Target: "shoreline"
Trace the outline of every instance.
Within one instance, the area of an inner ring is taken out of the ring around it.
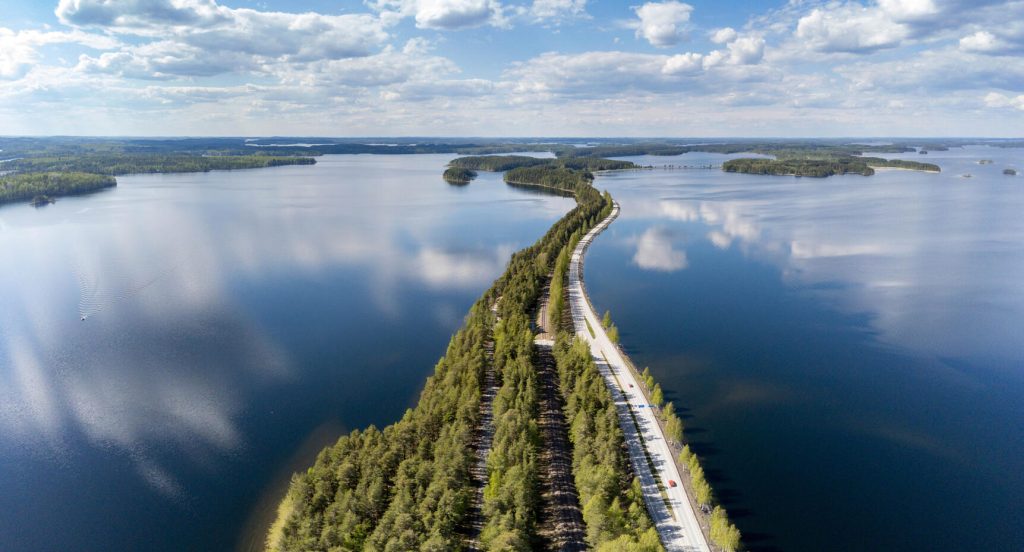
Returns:
[[[879,167],[868,165],[877,172],[880,171],[906,171],[928,173],[934,174],[938,174],[942,171],[929,170],[923,169],[918,169],[903,167],[887,167],[879,166]]]
[[[569,296],[576,335],[589,344],[595,360],[619,406],[619,418],[629,446],[631,463],[644,489],[644,498],[666,550],[696,550],[707,552],[711,550],[706,525],[702,523],[676,461],[677,455],[667,443],[660,421],[653,413],[638,381],[628,357],[609,339],[591,302],[582,276],[585,253],[594,239],[618,217],[620,209],[618,202],[614,202],[612,212],[581,239],[572,255],[569,268]],[[678,483],[674,488],[668,484],[670,480]]]

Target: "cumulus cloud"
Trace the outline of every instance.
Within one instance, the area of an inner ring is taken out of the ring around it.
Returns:
[[[989,31],[978,31],[960,39],[958,44],[961,51],[991,55],[1017,55],[1024,54],[1024,23],[1017,23],[1014,27],[1000,29],[998,35]]]
[[[1018,19],[1024,7],[1023,3],[1003,0],[878,0],[877,4],[864,5],[856,2],[835,2],[816,8],[799,19],[795,36],[813,50],[826,53],[864,54],[897,47],[908,42],[933,41],[946,37],[960,29],[978,25],[1005,27],[1007,21]],[[984,46],[985,34],[966,39],[968,48],[979,43]]]
[[[993,108],[1013,108],[1024,111],[1024,94],[1018,95],[1014,97],[1003,94],[993,92],[988,94],[984,98],[984,102],[986,106]]]
[[[703,68],[703,63],[704,56],[697,53],[686,53],[672,56],[665,60],[661,70],[663,74],[671,75],[690,74],[700,73]]]
[[[129,0],[114,2],[107,0],[60,0],[55,12],[60,21],[69,25],[107,27],[138,30],[143,29],[161,30],[168,27],[189,26],[208,26],[229,21],[231,9],[218,5],[214,0]]]
[[[174,41],[159,41],[143,45],[124,48],[116,52],[106,52],[94,57],[82,54],[79,59],[76,69],[88,73],[106,73],[129,78],[158,80],[179,77],[199,77],[252,69],[257,66],[250,57],[228,52],[215,56],[209,56],[203,49]]]
[[[84,47],[101,50],[114,48],[118,46],[118,41],[110,37],[86,33],[78,30],[67,32],[49,32],[33,30],[16,31],[0,27],[0,79],[20,79],[39,58],[37,49],[43,46],[55,44],[70,43],[78,44]]]
[[[748,90],[753,83],[769,81],[780,77],[770,70],[739,65],[755,63],[764,55],[764,40],[758,37],[744,37],[736,40],[723,50],[716,50],[706,55],[692,52],[674,55],[649,54],[618,51],[595,51],[576,54],[546,53],[524,62],[516,63],[502,75],[510,92],[519,95],[520,99],[548,99],[559,96],[594,97],[617,97],[642,91],[655,94],[669,94],[686,93],[692,96],[713,95],[718,96],[742,82]]]
[[[525,42],[568,18],[588,19],[584,0],[367,0],[368,13],[331,16],[314,13],[283,13],[228,7],[215,0],[59,0],[54,13],[71,30],[0,31],[0,117],[11,127],[39,132],[53,106],[73,104],[96,120],[127,121],[159,113],[181,125],[221,121],[217,132],[238,133],[231,121],[251,131],[291,123],[291,132],[333,132],[338,128],[413,133],[445,128],[476,132],[478,125],[500,121],[512,133],[594,132],[672,134],[718,129],[746,134],[845,132],[858,128],[875,133],[913,131],[925,115],[949,122],[947,132],[1012,134],[1020,116],[1015,98],[1024,88],[1024,66],[1014,61],[1024,50],[1024,2],[985,0],[836,0],[828,2],[790,2],[738,26],[705,29],[712,49],[646,53],[648,44],[661,48],[680,44],[692,29],[693,7],[680,1],[656,0],[638,2],[628,27],[636,32],[638,51],[556,51],[508,62],[499,78],[460,71],[457,61],[434,54],[421,37],[402,45],[393,42],[395,24],[405,19],[402,33],[426,34],[408,27],[441,31],[459,30],[482,46],[493,29],[461,30],[484,26],[504,28],[514,21]],[[880,115],[867,122],[852,111],[870,106]],[[61,133],[67,125],[53,116],[48,128]],[[984,109],[1003,111],[997,120],[978,115]],[[685,120],[677,108],[683,98],[689,104]],[[588,116],[602,120],[599,126],[583,127]],[[519,109],[530,117],[510,118],[507,113]],[[627,108],[629,116],[609,115]],[[449,107],[459,100],[457,114]]]
[[[507,26],[504,7],[498,0],[376,0],[369,5],[382,12],[382,16],[387,18],[398,17],[413,17],[418,28],[445,30],[451,30],[474,27],[489,24],[496,26]]]
[[[639,7],[634,8],[638,19],[633,24],[636,30],[636,36],[645,40],[657,47],[666,47],[674,45],[682,41],[686,38],[687,27],[693,7],[691,5],[672,0],[664,2],[648,2]]]
[[[809,14],[801,18],[797,25],[796,36],[814,50],[825,52],[866,53],[897,46],[909,35],[909,28],[892,20],[882,11],[872,8],[866,8],[857,4],[849,4],[831,9],[815,9]]]
[[[737,33],[732,27],[724,27],[726,28],[721,28],[714,31],[709,35],[711,41],[717,44],[724,44],[732,41],[737,37]]]
[[[763,38],[754,36],[746,36],[734,40],[727,45],[730,63],[738,65],[746,65],[758,63],[764,56],[765,41]]]
[[[176,41],[184,45],[205,50],[213,57],[236,53],[283,61],[307,61],[319,59],[336,59],[369,55],[383,45],[388,38],[382,20],[369,14],[349,14],[333,16],[314,13],[299,14],[227,8],[211,0],[133,0],[115,3],[104,0],[62,0],[55,13],[64,24],[87,28],[97,28],[114,33],[158,38],[164,41]],[[215,65],[217,60],[207,60]]]

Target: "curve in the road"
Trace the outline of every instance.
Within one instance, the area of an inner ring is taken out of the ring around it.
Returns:
[[[620,422],[629,451],[631,463],[643,489],[645,502],[666,549],[700,552],[710,552],[710,548],[702,531],[696,514],[687,495],[671,451],[656,419],[656,415],[640,391],[639,384],[619,350],[608,337],[586,294],[582,279],[583,254],[595,237],[606,228],[619,215],[619,205],[615,203],[611,213],[581,239],[573,252],[569,269],[569,293],[572,316],[576,333],[589,344],[593,357],[615,399]],[[674,481],[678,484],[672,487],[669,481]]]

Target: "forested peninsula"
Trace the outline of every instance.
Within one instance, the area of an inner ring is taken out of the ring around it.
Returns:
[[[197,148],[193,141],[156,141],[151,145],[144,142],[96,139],[28,138],[5,138],[0,140],[5,155],[11,157],[0,162],[0,204],[19,201],[31,200],[38,205],[50,202],[56,197],[87,193],[116,186],[116,176],[145,173],[203,172],[209,171],[260,168],[288,165],[307,165],[316,163],[313,157],[288,154],[277,154],[249,148],[221,150]]]
[[[0,176],[0,204],[9,202],[33,200],[37,205],[51,202],[54,197],[73,195],[87,193],[117,185],[116,180],[111,176],[76,172],[42,172],[40,173],[23,173]]]
[[[553,274],[564,273],[570,251],[586,231],[609,214],[613,201],[589,185],[592,175],[585,170],[550,163],[492,158],[468,158],[451,163],[456,168],[538,169],[536,184],[573,194],[578,204],[532,246],[514,254],[504,274],[477,301],[426,384],[416,407],[408,410],[401,420],[381,430],[372,427],[341,437],[335,445],[323,450],[312,467],[294,478],[268,536],[268,551],[342,550],[458,550],[470,547],[487,550],[529,550],[546,546],[539,534],[541,439],[537,423],[539,388],[531,316]],[[609,550],[657,551],[662,548],[631,470],[612,398],[586,348],[572,343],[571,330],[559,332],[555,355],[559,389],[567,401],[566,414],[571,423],[572,469],[589,546]],[[481,394],[487,378],[496,378],[500,386],[490,408],[494,426],[486,467],[485,485],[479,498],[473,491],[471,469],[481,444],[473,440],[481,420]]]
[[[575,195],[579,190],[589,187],[594,178],[593,171],[632,169],[639,167],[632,162],[591,157],[569,157],[541,158],[526,156],[511,156],[491,155],[489,156],[473,156],[456,158],[449,163],[449,169],[445,172],[456,170],[476,170],[492,172],[504,172],[504,181],[511,185],[542,188],[568,195]]]

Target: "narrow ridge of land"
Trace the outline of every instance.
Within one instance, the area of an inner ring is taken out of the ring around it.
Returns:
[[[557,369],[553,351],[554,342],[547,332],[548,321],[549,288],[546,288],[539,308],[536,325],[539,335],[535,338],[533,364],[537,371],[540,396],[538,423],[543,444],[539,458],[541,479],[541,506],[539,512],[538,535],[545,549],[574,552],[587,550],[585,525],[573,473],[573,450],[569,439],[567,422],[565,416],[565,402],[560,389]]]
[[[482,509],[484,488],[488,482],[487,459],[492,445],[495,427],[493,417],[493,401],[500,386],[494,368],[494,342],[493,335],[485,343],[486,359],[481,387],[481,395],[479,407],[479,422],[474,434],[473,445],[476,460],[470,470],[472,489],[472,496],[466,517],[466,542],[467,550],[474,552],[482,550],[479,539],[485,520]],[[490,308],[497,318],[497,305],[500,298]]]

